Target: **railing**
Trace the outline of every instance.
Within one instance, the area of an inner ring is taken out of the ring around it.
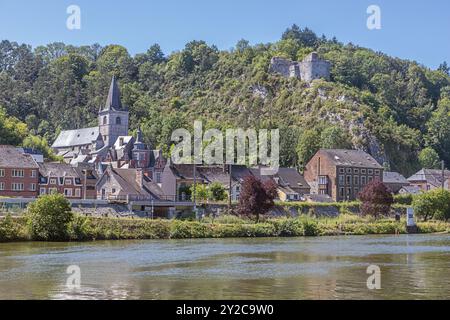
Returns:
[[[152,202],[150,201],[159,202],[191,202],[191,196],[180,195],[176,196],[177,195],[168,195],[160,196],[157,198],[151,196],[139,195],[107,195],[106,200],[110,202],[115,202],[128,203],[133,201],[136,202]]]

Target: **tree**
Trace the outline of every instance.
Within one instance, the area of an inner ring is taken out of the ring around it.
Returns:
[[[248,215],[246,216],[255,215],[256,217],[256,222],[259,222],[260,216],[265,214],[274,207],[274,200],[277,195],[277,188],[275,182],[271,180],[267,180],[265,183],[253,176],[246,176],[243,182],[240,195],[238,211],[241,215]]]
[[[227,199],[227,193],[225,188],[222,184],[218,182],[214,182],[209,186],[209,190],[211,197],[212,200],[217,201],[223,201]]]
[[[426,139],[429,145],[435,149],[439,154],[442,159],[449,165],[450,163],[450,153],[447,151],[450,150],[450,99],[444,99],[439,102],[439,105],[437,109],[432,115],[426,126],[428,130],[427,134]]]
[[[39,198],[28,206],[28,224],[31,235],[34,240],[57,241],[66,240],[68,237],[68,227],[73,218],[70,202],[60,194],[52,194],[50,195],[46,195]]]
[[[303,46],[309,47],[313,47],[317,45],[318,41],[318,37],[317,36],[313,31],[306,27],[302,30],[300,27],[295,24],[293,24],[291,28],[289,28],[283,33],[282,38],[284,40],[291,39],[296,40]]]
[[[304,168],[309,161],[315,154],[320,148],[320,137],[319,133],[315,130],[305,130],[300,136],[296,149],[298,157],[299,164],[301,168]]]
[[[30,148],[34,150],[40,151],[43,155],[45,159],[52,160],[52,161],[61,160],[55,155],[53,151],[49,146],[47,140],[38,136],[29,135],[29,136],[24,139],[23,143],[23,147]]]
[[[431,218],[442,220],[450,220],[450,191],[445,190],[438,188],[422,194],[415,196],[413,203],[413,207],[417,216],[422,218],[425,222]]]
[[[361,211],[363,215],[369,215],[377,218],[380,216],[387,216],[390,212],[391,207],[394,202],[393,196],[387,187],[380,181],[373,181],[367,185],[359,194],[359,198],[362,202]]]
[[[450,75],[450,68],[445,60],[438,68],[438,71],[440,71],[448,75]]]
[[[193,201],[193,196],[195,193],[196,197],[196,200],[201,201],[206,201],[210,199],[211,199],[211,195],[210,190],[209,190],[207,185],[205,184],[196,184],[195,189],[193,184],[190,188],[190,194],[192,195],[192,199]]]
[[[340,127],[336,126],[332,126],[324,129],[321,134],[320,138],[321,142],[321,147],[325,149],[351,149],[352,146],[350,141],[351,141],[349,134]]]
[[[441,161],[438,154],[437,153],[433,148],[428,147],[424,149],[419,153],[419,161],[422,167],[422,168],[431,169],[439,169],[441,165]]]
[[[9,145],[20,145],[25,137],[28,133],[27,125],[21,122],[17,118],[13,117],[8,117],[5,110],[0,107],[0,144]]]

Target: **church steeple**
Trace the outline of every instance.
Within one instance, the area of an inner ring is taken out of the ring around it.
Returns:
[[[107,98],[106,103],[104,107],[101,111],[113,110],[116,111],[124,110],[123,105],[122,107],[121,99],[120,90],[115,76],[113,76]]]

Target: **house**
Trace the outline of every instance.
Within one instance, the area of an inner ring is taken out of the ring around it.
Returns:
[[[63,194],[68,199],[83,199],[84,195],[83,193],[84,189],[83,180],[79,174],[71,165],[64,163],[41,163],[39,166],[39,195],[43,195],[56,193]]]
[[[394,172],[384,172],[383,175],[383,183],[393,192],[391,193],[397,194],[402,188],[410,185],[409,181],[402,175],[400,173]]]
[[[441,170],[427,169],[423,169],[407,179],[412,186],[417,186],[423,191],[429,191],[437,188],[441,188],[444,183],[444,189],[447,184],[447,190],[449,190],[448,188],[450,177],[450,170],[444,170],[444,172]]]
[[[0,197],[14,197],[33,198],[37,197],[38,193],[39,167],[38,165],[31,155],[23,152],[12,146],[0,145]]]
[[[311,193],[330,196],[336,202],[356,200],[361,189],[366,185],[374,180],[382,181],[383,177],[383,167],[371,156],[365,152],[360,150],[328,149],[320,149],[312,158],[306,166],[304,174],[305,179],[311,188]]]
[[[231,168],[231,178],[229,172],[231,166],[227,165],[203,166],[199,165],[196,168],[196,183],[209,185],[216,182],[222,184],[229,193],[231,179],[231,197],[232,201],[238,201],[240,195],[242,182],[245,177],[254,174],[246,166],[234,165]],[[186,164],[175,165],[168,162],[167,163],[162,174],[162,189],[165,195],[180,200],[186,200],[190,199],[190,189],[194,183],[194,165]]]
[[[120,201],[145,200],[145,201],[152,200],[165,199],[162,191],[157,184],[153,182],[144,174],[142,169],[121,169],[115,168],[111,165],[108,165],[102,176],[99,179],[96,186],[97,192],[97,199],[104,200],[116,200]]]
[[[406,195],[410,194],[411,195],[415,195],[419,194],[423,192],[421,188],[417,186],[407,185],[409,186],[403,186],[398,192],[398,194],[402,195]]]
[[[310,187],[302,175],[294,168],[279,168],[278,172],[273,178],[278,185],[278,189],[279,199],[282,201],[298,201],[303,199],[305,194],[310,194]]]

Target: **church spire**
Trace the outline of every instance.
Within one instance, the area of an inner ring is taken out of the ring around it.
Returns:
[[[121,102],[120,91],[117,82],[115,75],[114,77],[113,75],[108,95],[105,106],[102,111],[111,110],[113,110],[118,111],[123,109],[122,103]]]

